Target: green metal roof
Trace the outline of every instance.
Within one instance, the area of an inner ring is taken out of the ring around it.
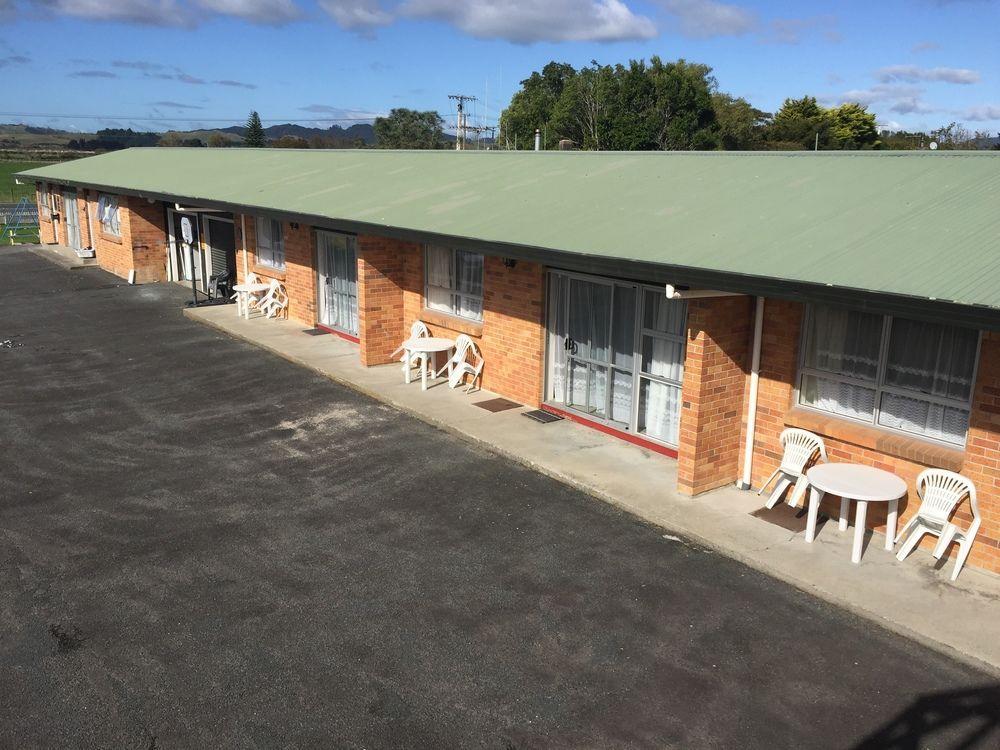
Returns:
[[[298,214],[329,220],[595,256],[614,261],[632,261],[1000,308],[1000,152],[637,153],[601,152],[440,152],[139,148],[28,170],[21,177]]]

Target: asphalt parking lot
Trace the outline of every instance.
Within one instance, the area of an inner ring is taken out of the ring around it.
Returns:
[[[596,747],[994,748],[1000,744],[1000,689],[993,678],[718,555],[671,538],[609,506],[295,366],[183,318],[184,289],[166,284],[132,287],[97,269],[65,271],[24,250],[3,248],[0,259],[0,747],[202,747],[491,748]]]

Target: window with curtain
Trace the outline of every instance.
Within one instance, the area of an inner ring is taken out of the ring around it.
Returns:
[[[105,234],[120,237],[119,208],[118,204],[119,200],[117,195],[99,194],[97,213],[102,230]]]
[[[427,245],[425,249],[425,306],[430,309],[481,322],[483,315],[483,279],[484,255],[458,249]]]
[[[46,220],[51,219],[52,210],[51,205],[51,197],[46,183],[39,189],[39,201],[40,215]]]
[[[974,375],[979,345],[979,333],[975,330],[835,307],[814,305],[807,310],[803,328],[802,357],[799,380],[799,401],[801,405],[887,428],[959,445],[964,444],[968,427]]]
[[[280,221],[265,217],[256,217],[257,263],[279,269],[285,269],[285,254],[283,240],[283,227]]]

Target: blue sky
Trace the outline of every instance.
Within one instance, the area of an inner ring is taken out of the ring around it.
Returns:
[[[234,124],[256,108],[265,120],[347,124],[400,106],[437,110],[451,121],[450,93],[474,94],[476,118],[492,125],[522,78],[552,59],[576,64],[624,62],[631,58],[685,58],[713,66],[720,88],[773,112],[785,97],[812,94],[828,105],[848,100],[865,102],[889,128],[928,129],[957,120],[974,130],[1000,131],[1000,3],[995,0],[881,0],[877,2],[754,2],[747,0],[225,0],[0,0],[0,73],[5,81],[0,120],[85,130],[116,125],[158,130]]]

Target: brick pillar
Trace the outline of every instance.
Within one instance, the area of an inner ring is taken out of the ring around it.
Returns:
[[[391,354],[404,338],[404,258],[420,247],[416,243],[404,242],[385,238],[362,235],[358,237],[358,301],[360,354],[362,365],[369,366],[390,363]]]
[[[752,297],[716,297],[689,301],[688,326],[678,456],[678,490],[685,494],[694,495],[735,481],[738,473],[744,393],[748,368],[749,340],[752,330]]]
[[[289,299],[289,317],[296,319],[308,326],[314,326],[317,319],[317,275],[315,247],[315,234],[309,226],[297,223],[293,225],[287,222],[283,225],[285,249],[285,285]]]
[[[983,520],[975,543],[968,559],[968,563],[1000,573],[1000,450],[1000,332],[983,332],[977,379],[974,394],[964,460],[961,472],[976,485],[979,510]],[[964,502],[956,512],[959,525],[965,528],[971,521],[971,515]]]
[[[141,198],[121,196],[119,200],[120,219],[123,226],[121,239],[130,241],[132,257],[131,266],[136,271],[136,283],[144,283],[166,281],[167,253],[167,236],[165,224],[165,212],[163,204],[158,201],[151,203]]]

